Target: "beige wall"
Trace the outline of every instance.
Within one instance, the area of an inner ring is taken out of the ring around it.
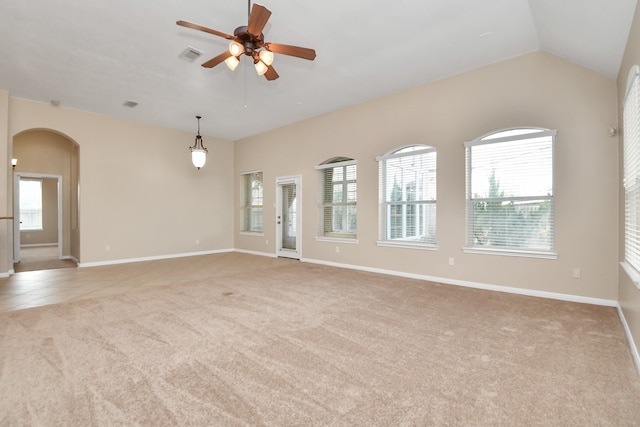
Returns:
[[[631,333],[636,344],[640,344],[640,291],[631,281],[622,267],[618,267],[619,277],[619,302]],[[640,7],[637,7],[627,45],[619,73],[618,78],[617,87],[618,91],[619,107],[621,107],[624,100],[628,75],[630,70],[633,65],[640,65]],[[624,191],[620,183],[620,194],[618,207],[619,217],[619,260],[622,261],[624,257]],[[622,183],[623,161],[622,155],[620,155],[619,178],[619,182]],[[622,111],[620,110],[619,114],[620,120],[619,129],[622,129]],[[622,138],[620,138],[620,153],[622,153]]]
[[[0,89],[0,188],[4,197],[0,197],[0,216],[5,217],[9,217],[13,216],[12,207],[12,190],[11,183],[12,169],[10,164],[11,154],[11,147],[9,143],[9,135],[8,131],[9,123],[9,95],[7,91]],[[12,268],[13,254],[12,240],[13,232],[13,221],[4,219],[6,220],[0,220],[0,276],[6,276]]]
[[[14,136],[26,130],[37,129],[54,130],[78,144],[80,150],[73,155],[79,156],[79,202],[78,233],[70,238],[79,240],[81,264],[86,264],[229,249],[233,247],[233,213],[230,207],[233,202],[233,146],[231,142],[204,136],[204,142],[209,151],[207,165],[198,172],[191,164],[188,146],[193,144],[194,134],[145,125],[96,114],[78,111],[10,97],[8,119],[10,145]]]
[[[235,142],[235,175],[236,218],[239,218],[239,174],[244,171],[264,170],[265,236],[240,235],[236,221],[236,247],[243,250],[273,253],[275,238],[274,218],[275,180],[277,176],[301,174],[303,182],[302,209],[302,258],[306,259],[383,269],[460,281],[497,285],[610,300],[617,300],[618,156],[617,140],[608,136],[607,129],[617,122],[615,81],[549,54],[536,52],[262,134]],[[465,153],[462,143],[492,131],[517,126],[535,126],[558,130],[555,158],[556,248],[558,259],[552,260],[462,253],[465,242]],[[438,147],[437,251],[380,247],[376,245],[378,226],[378,165],[374,158],[394,148],[417,143]],[[340,244],[316,241],[316,165],[333,156],[351,157],[358,161],[358,244]],[[573,279],[573,268],[581,268],[582,279]],[[454,257],[455,266],[448,266],[448,257]]]

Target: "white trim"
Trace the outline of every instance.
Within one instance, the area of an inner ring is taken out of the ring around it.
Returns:
[[[623,269],[626,273],[631,281],[632,281],[636,288],[640,289],[640,275],[638,271],[634,268],[627,262],[623,261],[619,263]]]
[[[39,244],[21,244],[20,246],[21,248],[26,247],[41,247],[54,246],[58,246],[58,244],[56,243],[43,243]]]
[[[617,307],[618,301],[612,300],[588,297],[544,291],[539,291],[523,288],[519,288],[459,280],[397,271],[366,267],[356,265],[336,263],[327,261],[311,259],[301,259],[301,261],[311,263],[376,273],[422,280],[464,287],[494,291],[529,296],[558,300],[581,303],[612,307]]]
[[[437,152],[437,148],[429,146],[422,144],[413,144],[394,149],[390,152],[375,158],[378,162],[390,159],[404,157],[412,156],[416,156],[421,154],[425,154],[433,152]],[[397,152],[410,147],[425,147],[418,150],[407,152],[397,153]]]
[[[640,66],[636,65],[632,66],[629,72],[626,87],[624,98],[622,103],[623,109],[626,102],[627,98],[631,90],[634,80],[640,76]]]
[[[160,260],[177,258],[222,253],[233,252],[233,249],[221,249],[219,250],[215,250],[195,252],[165,255],[145,257],[113,260],[83,263],[78,263],[78,268],[92,267],[121,264],[139,262]]]
[[[621,307],[618,302],[616,306],[618,314],[624,330],[634,363],[637,371],[640,376],[640,355],[637,347],[635,343],[631,332]]]
[[[393,247],[411,249],[425,250],[436,251],[440,249],[437,245],[426,243],[415,243],[408,241],[404,241],[398,242],[386,240],[380,240],[376,242],[377,246],[384,247]]]
[[[317,236],[315,237],[316,241],[327,242],[339,243],[352,244],[358,244],[358,239],[356,238],[344,237],[345,238],[335,237],[331,237]]]
[[[485,255],[495,255],[517,257],[523,257],[545,259],[558,259],[558,253],[549,252],[521,250],[505,249],[487,248],[483,248],[463,247],[462,249],[464,253],[476,254]]]
[[[357,165],[357,161],[355,160],[348,160],[346,161],[339,161],[330,163],[322,164],[315,166],[316,171],[317,170],[322,170],[329,169],[337,167],[349,166],[353,165]]]
[[[481,145],[513,141],[532,139],[536,139],[551,136],[555,138],[557,135],[557,130],[550,130],[541,128],[529,127],[523,127],[521,128],[510,128],[492,132],[474,140],[464,142],[465,148]],[[491,135],[512,130],[517,130],[519,129],[540,129],[537,132],[525,133],[504,137],[487,139],[483,139]]]
[[[253,236],[262,237],[264,236],[264,232],[258,232],[244,231],[240,231],[239,233],[240,235]]]
[[[271,258],[277,258],[276,254],[272,253],[254,251],[235,248],[231,251],[235,252],[253,255],[259,256],[263,256]]]
[[[261,172],[263,172],[263,170],[257,169],[258,170],[253,170],[244,172],[240,172],[240,175],[245,175]]]

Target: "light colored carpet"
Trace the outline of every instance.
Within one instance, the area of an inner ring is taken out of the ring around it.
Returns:
[[[289,261],[270,268],[235,273],[196,282],[136,291],[131,293],[0,314],[0,425],[149,425],[284,426],[297,425],[394,425],[637,425],[640,418],[640,385],[615,308],[610,308],[483,291]]]

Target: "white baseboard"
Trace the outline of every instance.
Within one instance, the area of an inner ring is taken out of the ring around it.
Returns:
[[[195,252],[154,256],[135,258],[121,259],[105,261],[82,263],[78,263],[78,267],[81,268],[121,264],[139,262],[159,260],[177,258],[222,253],[231,252],[235,251],[232,249],[222,249],[218,250],[203,251]]]
[[[634,363],[637,371],[640,376],[640,355],[625,317],[621,307],[618,303],[616,307],[624,330]]]
[[[234,252],[249,254],[253,255],[262,256],[273,258],[276,258],[277,256],[276,254],[272,253],[263,252],[246,250],[242,249],[233,249]]]
[[[439,277],[410,273],[392,270],[373,268],[347,264],[336,263],[327,261],[311,259],[301,259],[301,261],[306,262],[369,272],[436,282],[439,283],[508,293],[530,296],[559,300],[597,305],[613,307],[617,307],[618,302],[614,300],[603,299],[535,290],[496,285]]]

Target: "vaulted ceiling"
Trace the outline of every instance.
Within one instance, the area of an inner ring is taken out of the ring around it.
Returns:
[[[249,3],[244,0],[185,0],[83,0],[0,0],[2,23],[0,27],[0,89],[8,90],[11,96],[46,102],[56,101],[65,107],[105,114],[129,120],[188,131],[196,130],[196,115],[201,115],[202,134],[234,140],[537,50],[547,51],[612,78],[616,78],[638,0],[399,0],[387,1],[341,0],[305,1],[263,0],[259,2],[273,12],[263,32],[267,41],[313,48],[318,54],[314,62],[277,54],[273,65],[281,77],[273,82],[257,75],[248,57],[242,57],[240,66],[233,72],[223,64],[208,70],[199,65],[227,49],[229,40],[175,25],[181,18],[231,35],[236,27],[247,24]],[[192,63],[181,57],[181,53],[191,47],[204,53]],[[127,101],[139,103],[135,108],[124,106]]]

